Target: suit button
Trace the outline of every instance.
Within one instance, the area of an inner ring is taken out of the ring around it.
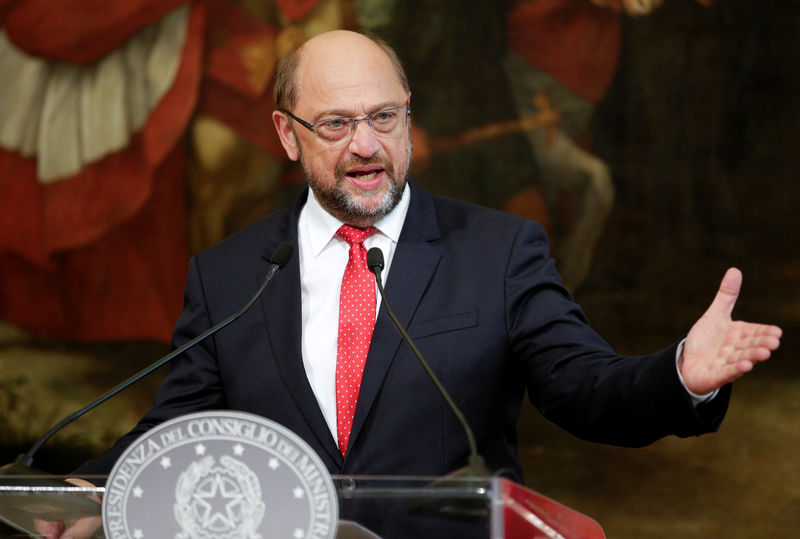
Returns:
[[[343,491],[344,490],[354,490],[356,487],[356,483],[354,479],[350,478],[344,478],[341,483]]]

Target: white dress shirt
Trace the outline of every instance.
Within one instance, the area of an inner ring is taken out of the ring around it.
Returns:
[[[337,352],[339,306],[341,282],[349,256],[349,244],[335,233],[343,223],[322,208],[311,191],[306,203],[300,212],[298,224],[298,243],[301,289],[302,319],[302,335],[301,340],[303,363],[308,380],[334,439],[338,442],[337,436],[335,379]],[[381,274],[384,285],[387,281],[393,255],[401,233],[410,202],[410,188],[406,184],[400,201],[392,212],[375,223],[376,231],[365,240],[365,248],[379,247],[384,254],[384,269]],[[376,286],[376,315],[380,307],[381,299]]]

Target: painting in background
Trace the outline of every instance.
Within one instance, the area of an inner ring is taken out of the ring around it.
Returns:
[[[624,353],[643,352],[678,340],[708,302],[726,266],[737,265],[745,271],[745,288],[738,315],[782,324],[787,331],[784,348],[736,397],[723,432],[708,442],[665,441],[635,453],[584,444],[552,429],[533,413],[526,413],[520,439],[529,485],[603,521],[611,537],[659,537],[653,523],[680,536],[722,533],[716,516],[746,505],[746,494],[733,493],[727,470],[705,465],[711,460],[742,464],[727,444],[748,447],[761,458],[776,462],[777,447],[800,448],[798,435],[779,420],[800,409],[796,395],[798,372],[791,353],[800,320],[797,202],[800,192],[793,165],[800,120],[799,8],[788,3],[741,0],[197,0],[133,0],[94,10],[81,1],[0,0],[0,415],[0,447],[5,463],[57,420],[166,352],[172,325],[180,310],[187,259],[289,201],[304,185],[301,171],[283,155],[271,125],[273,71],[278,57],[311,36],[335,28],[369,30],[396,47],[410,77],[414,149],[413,175],[429,190],[536,219],[546,227],[565,284],[584,307],[593,325]],[[90,414],[47,445],[38,466],[59,473],[109,444],[147,410],[160,375]],[[800,507],[800,487],[772,487],[772,534],[800,529],[800,522],[778,514]],[[609,498],[623,502],[658,484],[667,493],[628,512],[609,505]],[[756,479],[800,472],[788,465]],[[724,503],[706,500],[709,492],[730,494]],[[738,530],[762,518],[743,513]],[[693,516],[691,502],[712,507]],[[642,521],[623,520],[619,513],[640,514]]]

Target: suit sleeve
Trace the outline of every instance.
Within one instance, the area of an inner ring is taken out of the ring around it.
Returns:
[[[524,371],[530,400],[547,418],[579,437],[591,441],[627,446],[643,446],[669,434],[685,437],[716,430],[724,417],[731,388],[726,386],[712,402],[695,407],[679,379],[675,364],[676,344],[653,354],[638,356],[619,356],[588,324],[584,314],[562,286],[548,248],[544,231],[533,222],[521,225],[507,260],[505,284],[507,325],[514,354]]]

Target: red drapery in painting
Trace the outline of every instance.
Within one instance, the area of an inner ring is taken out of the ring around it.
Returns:
[[[241,134],[278,156],[281,151],[271,127],[272,102],[270,89],[274,59],[267,69],[252,62],[254,51],[267,54],[274,45],[275,29],[255,21],[222,0],[210,0],[191,4],[186,41],[175,82],[125,148],[85,166],[75,175],[47,185],[37,182],[35,160],[0,147],[0,268],[0,317],[34,334],[80,341],[101,341],[151,339],[168,342],[173,323],[179,313],[188,258],[184,182],[184,134],[197,107],[229,124]],[[103,3],[103,9],[93,9],[91,3],[78,0],[53,3],[49,0],[0,1],[0,24],[16,47],[33,56],[84,65],[103,57],[138,31],[187,1],[183,0],[123,0]],[[305,9],[317,2],[289,2],[291,9]]]

